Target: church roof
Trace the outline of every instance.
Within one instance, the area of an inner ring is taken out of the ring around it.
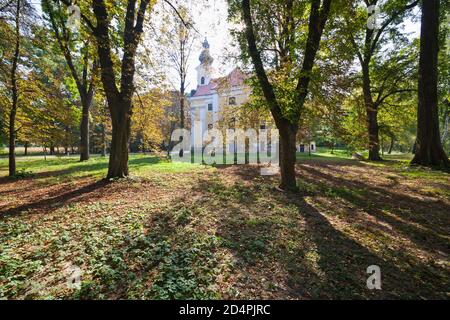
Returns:
[[[245,80],[248,76],[242,72],[239,68],[234,68],[227,76],[213,79],[212,78],[208,85],[198,86],[196,91],[193,97],[205,96],[210,95],[215,93],[219,87],[231,87],[242,86]]]

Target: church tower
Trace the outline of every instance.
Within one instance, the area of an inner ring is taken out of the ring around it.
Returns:
[[[205,39],[202,45],[203,49],[199,57],[200,65],[196,68],[197,72],[197,82],[198,86],[205,86],[209,84],[211,80],[212,74],[212,64],[214,60],[210,54],[209,50],[210,46],[206,38]]]

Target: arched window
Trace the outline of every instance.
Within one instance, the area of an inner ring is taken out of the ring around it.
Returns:
[[[201,85],[204,85],[205,83],[205,77],[202,77],[201,80]]]

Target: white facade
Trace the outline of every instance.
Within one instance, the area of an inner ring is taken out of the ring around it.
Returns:
[[[200,65],[196,67],[197,75],[197,87],[194,93],[188,99],[190,107],[191,123],[191,142],[197,141],[200,145],[196,145],[195,148],[201,148],[200,139],[206,130],[214,127],[214,125],[219,119],[221,112],[221,103],[235,104],[239,107],[239,102],[244,98],[248,98],[248,94],[245,88],[244,81],[245,75],[238,69],[233,70],[227,77],[221,78],[212,78],[213,70],[212,64],[214,60],[210,55],[209,50],[209,45],[206,39],[203,44],[203,49],[199,57]],[[219,90],[226,84],[226,90]],[[200,136],[197,140],[195,136]]]
[[[237,107],[245,103],[248,98],[250,93],[250,89],[244,82],[246,76],[237,68],[232,71],[228,76],[220,78],[212,78],[213,69],[212,64],[214,60],[210,55],[209,50],[209,45],[206,39],[203,44],[203,49],[199,57],[200,65],[196,67],[197,75],[197,87],[194,93],[188,98],[190,107],[191,125],[191,143],[197,142],[193,149],[201,149],[203,143],[202,138],[205,131],[213,127],[221,115],[221,108],[228,105],[233,105]],[[314,141],[309,143],[300,143],[297,147],[297,152],[316,152],[316,146]],[[227,147],[230,151],[235,147],[231,145]]]

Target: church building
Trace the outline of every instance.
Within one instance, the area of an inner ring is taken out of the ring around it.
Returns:
[[[191,141],[195,141],[195,132],[200,132],[203,134],[206,130],[214,128],[215,124],[220,120],[221,112],[228,106],[237,108],[244,104],[248,99],[251,93],[251,88],[244,82],[247,77],[239,68],[233,69],[227,76],[218,78],[213,78],[213,69],[212,65],[214,60],[210,53],[210,46],[206,38],[202,45],[203,49],[199,57],[200,64],[196,67],[197,75],[197,88],[192,93],[188,99],[190,107],[191,126]],[[302,143],[298,145],[297,152],[315,152],[316,148],[314,141],[309,144]],[[200,128],[195,127],[200,125]]]

